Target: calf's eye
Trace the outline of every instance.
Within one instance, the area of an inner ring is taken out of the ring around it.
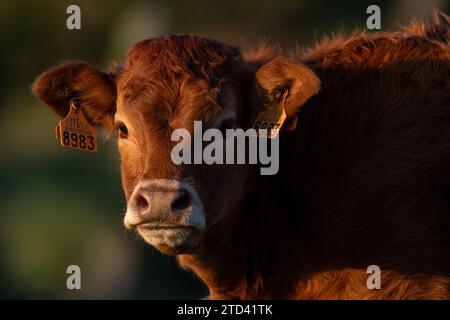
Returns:
[[[119,133],[120,138],[126,138],[128,135],[128,130],[125,124],[124,123],[120,123],[118,127]]]
[[[226,131],[226,129],[235,129],[236,127],[236,120],[234,119],[225,119],[220,125],[218,129],[225,135]]]

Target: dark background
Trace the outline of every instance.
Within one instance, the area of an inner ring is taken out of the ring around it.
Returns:
[[[122,222],[125,206],[120,183],[119,162],[114,139],[107,141],[105,135],[99,135],[99,153],[87,154],[64,149],[58,146],[54,136],[54,128],[59,120],[42,103],[32,96],[30,87],[36,76],[59,61],[70,59],[86,60],[100,68],[110,68],[115,62],[121,63],[127,49],[139,40],[169,33],[196,33],[243,47],[252,47],[263,41],[278,42],[285,48],[311,45],[323,36],[342,31],[348,33],[356,28],[364,29],[368,15],[364,12],[369,4],[381,6],[382,30],[396,30],[398,23],[404,23],[412,17],[428,16],[433,5],[449,13],[449,0],[348,1],[302,0],[270,1],[266,0],[178,1],[10,1],[0,0],[0,6],[0,178],[0,298],[148,298],[152,299],[201,298],[207,294],[206,288],[188,272],[180,270],[173,257],[165,257],[124,229]],[[66,287],[66,267],[71,264],[80,265],[82,272],[82,290],[69,291]],[[70,31],[66,27],[66,7],[71,4],[80,5],[82,29]]]

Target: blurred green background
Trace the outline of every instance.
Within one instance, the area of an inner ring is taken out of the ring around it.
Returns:
[[[364,29],[367,17],[366,9],[371,3],[381,6],[383,30],[396,29],[397,22],[405,22],[410,18],[428,15],[433,5],[449,13],[449,0],[346,1],[302,0],[271,1],[267,0],[187,1],[22,1],[0,0],[0,153],[0,298],[64,298],[136,298],[155,299],[202,298],[208,291],[194,276],[178,267],[174,258],[163,256],[122,227],[122,218],[125,206],[120,183],[119,164],[115,141],[107,141],[103,135],[99,137],[99,153],[87,154],[59,148],[54,136],[54,128],[58,120],[49,109],[31,95],[30,86],[38,74],[60,61],[70,59],[82,59],[102,68],[110,68],[115,62],[121,63],[126,50],[139,40],[169,33],[195,33],[214,38],[242,47],[252,47],[262,40],[279,43],[285,48],[301,45],[310,45],[325,34],[340,31],[349,32],[355,28]],[[72,264],[80,265],[82,272],[82,290],[67,290],[66,285],[66,267]],[[66,7],[71,4],[80,5],[82,29],[71,31],[66,28]]]

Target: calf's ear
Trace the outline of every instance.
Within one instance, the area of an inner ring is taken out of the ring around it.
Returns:
[[[83,111],[92,125],[107,127],[113,126],[113,120],[116,107],[116,88],[115,83],[111,75],[96,69],[87,63],[80,61],[71,61],[61,64],[43,73],[37,78],[33,84],[32,89],[35,95],[49,106],[55,113],[61,117],[65,117],[68,113],[70,108],[70,99],[77,98],[80,103],[80,107]]]
[[[275,58],[263,65],[256,71],[255,76],[257,93],[264,105],[273,105],[278,99],[280,104],[284,98],[284,108],[287,116],[286,121],[282,128],[285,129],[295,129],[297,118],[296,114],[309,98],[318,93],[320,89],[320,80],[312,70],[305,65],[293,59],[287,58]]]

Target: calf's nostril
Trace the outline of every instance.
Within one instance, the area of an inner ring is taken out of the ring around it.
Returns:
[[[174,211],[182,210],[190,206],[191,204],[192,199],[190,194],[187,190],[183,189],[181,189],[178,193],[176,199],[172,202],[171,206],[171,210]]]
[[[135,200],[135,207],[139,212],[143,211],[148,208],[148,203],[146,199],[141,195],[137,195],[137,196]]]

